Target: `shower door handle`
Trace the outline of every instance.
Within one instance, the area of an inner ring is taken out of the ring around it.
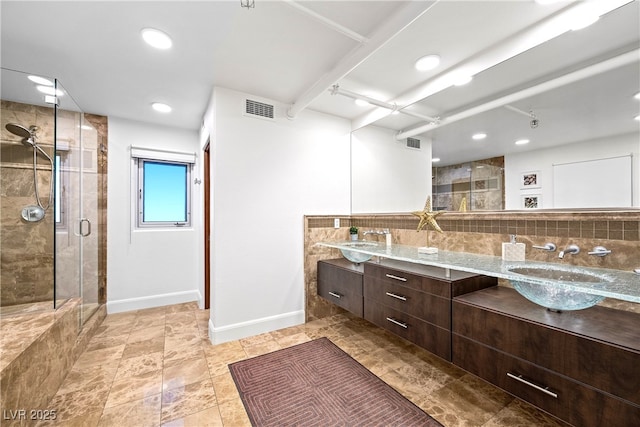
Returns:
[[[84,218],[83,217],[80,221],[80,236],[85,237],[89,236],[91,233],[91,223],[88,219]],[[83,223],[86,223],[87,225],[87,231],[85,234],[84,230]]]

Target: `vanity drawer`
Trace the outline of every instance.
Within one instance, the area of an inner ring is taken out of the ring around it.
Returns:
[[[360,317],[363,317],[363,294],[362,290],[363,278],[362,274],[356,271],[352,271],[339,267],[328,262],[319,261],[317,271],[317,294],[334,304]]]
[[[444,359],[450,361],[451,359],[451,336],[450,331],[429,323],[387,306],[375,301],[365,298],[364,307],[364,315],[365,319],[381,327],[426,349]]]
[[[557,325],[577,325],[583,328],[588,325],[589,319],[598,313],[598,307],[591,308],[592,312],[576,313],[567,312],[561,313],[549,312],[540,307],[533,306],[532,309],[539,312],[540,320],[546,320],[544,324],[465,303],[455,298],[453,305],[453,332],[546,368],[634,403],[640,406],[640,353],[636,351],[560,329]],[[526,310],[531,303],[525,300],[522,310]],[[511,289],[498,290],[502,293],[512,292]]]
[[[450,290],[451,286],[449,282],[423,276],[416,274],[371,263],[365,263],[364,271],[367,278],[371,278],[388,281],[392,283],[400,284],[405,287],[425,292],[447,298],[449,298],[451,294]]]
[[[365,277],[364,288],[364,297],[370,300],[374,300],[397,310],[447,329],[450,329],[451,322],[450,311],[451,300],[423,292],[385,280],[374,278]]]
[[[455,334],[453,334],[453,363],[469,372],[490,382],[510,393],[576,426],[592,427],[611,426],[640,426],[640,407],[620,399],[601,392],[591,387],[574,381],[543,368]]]

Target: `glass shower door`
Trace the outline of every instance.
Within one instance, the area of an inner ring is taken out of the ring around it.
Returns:
[[[62,87],[58,85],[58,105],[56,109],[56,164],[60,166],[56,184],[56,195],[59,199],[59,222],[56,234],[56,293],[80,300],[80,326],[98,309],[98,219],[97,131],[84,117],[84,114]]]

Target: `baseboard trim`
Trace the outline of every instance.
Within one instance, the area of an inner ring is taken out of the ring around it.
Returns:
[[[189,291],[171,293],[134,298],[111,301],[107,301],[107,313],[110,314],[164,306],[169,305],[197,301],[200,307],[202,304],[202,299],[199,291],[193,290]]]
[[[303,309],[299,311],[285,313],[278,315],[253,320],[220,327],[215,327],[211,318],[209,319],[208,328],[210,341],[214,344],[219,344],[244,338],[276,330],[288,327],[299,325],[305,323],[305,314]]]

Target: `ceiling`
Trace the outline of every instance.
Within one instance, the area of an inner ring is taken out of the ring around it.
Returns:
[[[433,139],[433,153],[447,164],[619,133],[639,132],[640,122],[632,120],[640,108],[633,95],[640,90],[640,9],[638,0],[560,1],[546,6],[530,0],[496,1],[277,1],[255,0],[255,9],[242,8],[239,1],[1,1],[1,66],[5,68],[57,78],[83,111],[188,129],[199,130],[213,86],[221,86],[289,105],[288,114],[294,117],[304,108],[348,118],[355,129],[368,125],[381,126],[419,138]],[[541,27],[550,27],[571,12],[585,15],[585,4],[598,8],[610,7],[597,23],[579,31],[556,30],[557,37],[541,37]],[[541,83],[632,51],[633,60],[547,90]],[[146,27],[161,29],[173,38],[173,48],[161,51],[144,44],[139,31]],[[364,95],[402,111],[392,115],[390,109],[356,105],[352,98],[339,94],[343,91]],[[442,62],[432,71],[418,72],[413,61],[426,54],[439,54]],[[466,86],[452,86],[450,76],[464,72],[475,76]],[[149,107],[155,100],[173,106],[170,114],[159,114]],[[2,81],[2,98],[11,100],[14,83]],[[470,135],[481,130],[488,134],[487,140],[470,142]],[[516,147],[512,142],[520,137],[532,140],[528,147]],[[528,87],[537,87],[530,96],[513,96]],[[530,128],[531,111],[540,120],[537,129]],[[510,101],[501,105],[488,104],[500,98]],[[472,115],[471,109],[486,110]]]

